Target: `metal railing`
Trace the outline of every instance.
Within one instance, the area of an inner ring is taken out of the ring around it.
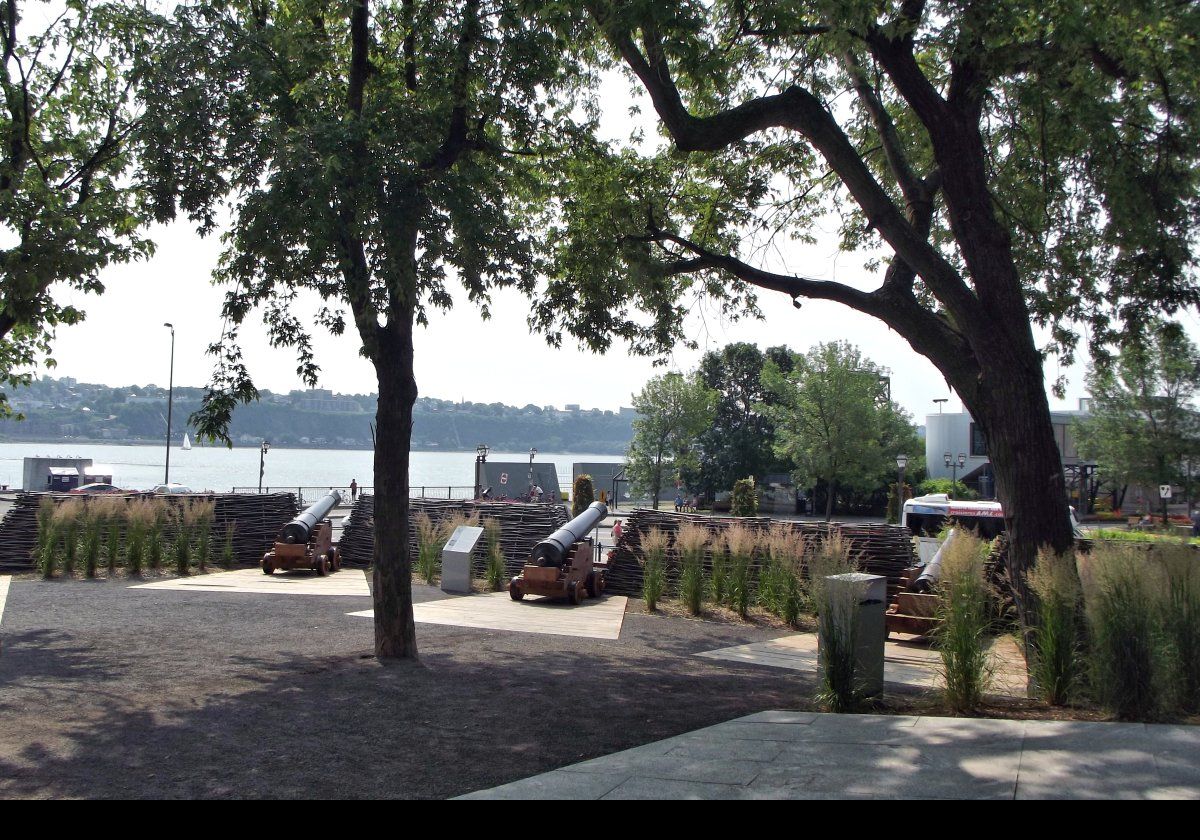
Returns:
[[[300,506],[309,505],[317,501],[332,490],[337,490],[342,494],[344,504],[349,504],[351,500],[351,492],[349,486],[315,486],[273,485],[263,487],[260,493],[294,493]],[[471,500],[475,494],[475,486],[433,485],[410,486],[410,498],[421,498],[455,500]],[[230,492],[242,494],[258,494],[261,490],[256,486],[234,486]],[[358,485],[357,494],[369,495],[373,494],[373,486]]]

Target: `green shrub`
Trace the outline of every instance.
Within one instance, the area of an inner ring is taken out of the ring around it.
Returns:
[[[483,521],[487,546],[487,563],[485,569],[485,576],[487,584],[492,591],[499,591],[504,588],[507,575],[505,558],[501,544],[502,532],[501,522],[494,518],[488,518]]]
[[[679,581],[680,597],[689,613],[694,616],[700,615],[703,608],[705,589],[703,565],[705,549],[709,539],[708,531],[702,527],[691,522],[684,522],[676,533],[676,546],[680,556],[680,570]]]
[[[945,478],[930,478],[921,482],[918,486],[919,495],[938,494],[947,494],[952,498],[959,500],[979,500],[979,494],[975,491],[970,489],[960,481],[955,481]]]
[[[649,612],[656,611],[658,602],[665,592],[666,577],[665,560],[669,540],[667,535],[657,527],[653,527],[641,538],[641,562],[643,570],[643,595]]]
[[[957,530],[952,541],[942,547],[941,577],[938,584],[940,622],[935,634],[935,641],[941,660],[942,693],[946,703],[953,710],[960,713],[975,709],[981,701],[991,676],[987,650],[987,632],[990,624],[989,599],[984,564],[986,545],[970,533]]]
[[[595,500],[595,494],[593,480],[589,474],[581,474],[574,481],[572,493],[572,518],[576,517],[590,506]]]
[[[737,517],[752,517],[758,514],[758,498],[755,487],[754,476],[735,481],[731,496],[731,515]]]
[[[1059,555],[1047,548],[1040,551],[1036,567],[1027,576],[1029,588],[1039,598],[1038,625],[1028,630],[1031,644],[1029,669],[1034,695],[1054,706],[1065,705],[1074,698],[1081,676],[1080,661],[1083,656],[1079,623],[1081,596],[1074,554]]]
[[[1160,614],[1155,601],[1155,569],[1141,550],[1129,545],[1096,544],[1090,555],[1081,558],[1079,564],[1091,641],[1092,689],[1098,701],[1111,712],[1122,719],[1144,720],[1157,714],[1161,706],[1156,643],[1160,630]]]

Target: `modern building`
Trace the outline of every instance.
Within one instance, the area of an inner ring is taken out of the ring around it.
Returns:
[[[983,438],[970,415],[965,412],[926,415],[925,452],[927,471],[930,478],[955,478],[976,490],[984,498],[994,498],[995,486],[989,457]],[[1064,470],[1070,475],[1079,475],[1086,467],[1077,450],[1072,427],[1076,419],[1087,416],[1091,400],[1079,399],[1079,410],[1052,411],[1051,416]],[[955,466],[945,466],[947,454]],[[961,459],[964,466],[956,466]]]

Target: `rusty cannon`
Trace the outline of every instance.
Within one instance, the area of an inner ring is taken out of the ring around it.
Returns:
[[[597,561],[592,539],[588,535],[607,515],[607,505],[595,501],[584,511],[548,537],[535,545],[522,572],[510,580],[509,593],[513,600],[520,601],[527,595],[567,598],[573,604],[580,604],[587,595],[597,599],[602,595],[606,584],[606,565]]]
[[[282,527],[275,541],[273,549],[263,555],[261,567],[264,574],[271,575],[277,570],[310,569],[321,577],[340,568],[340,553],[332,544],[332,522],[327,518],[329,513],[341,500],[339,491],[330,491],[327,495]]]

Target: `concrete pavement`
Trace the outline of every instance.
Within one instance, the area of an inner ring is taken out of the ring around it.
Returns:
[[[461,797],[471,799],[763,799],[883,798],[894,799],[1107,799],[1200,798],[1200,727],[1140,724],[827,714],[773,711],[763,712]]]

